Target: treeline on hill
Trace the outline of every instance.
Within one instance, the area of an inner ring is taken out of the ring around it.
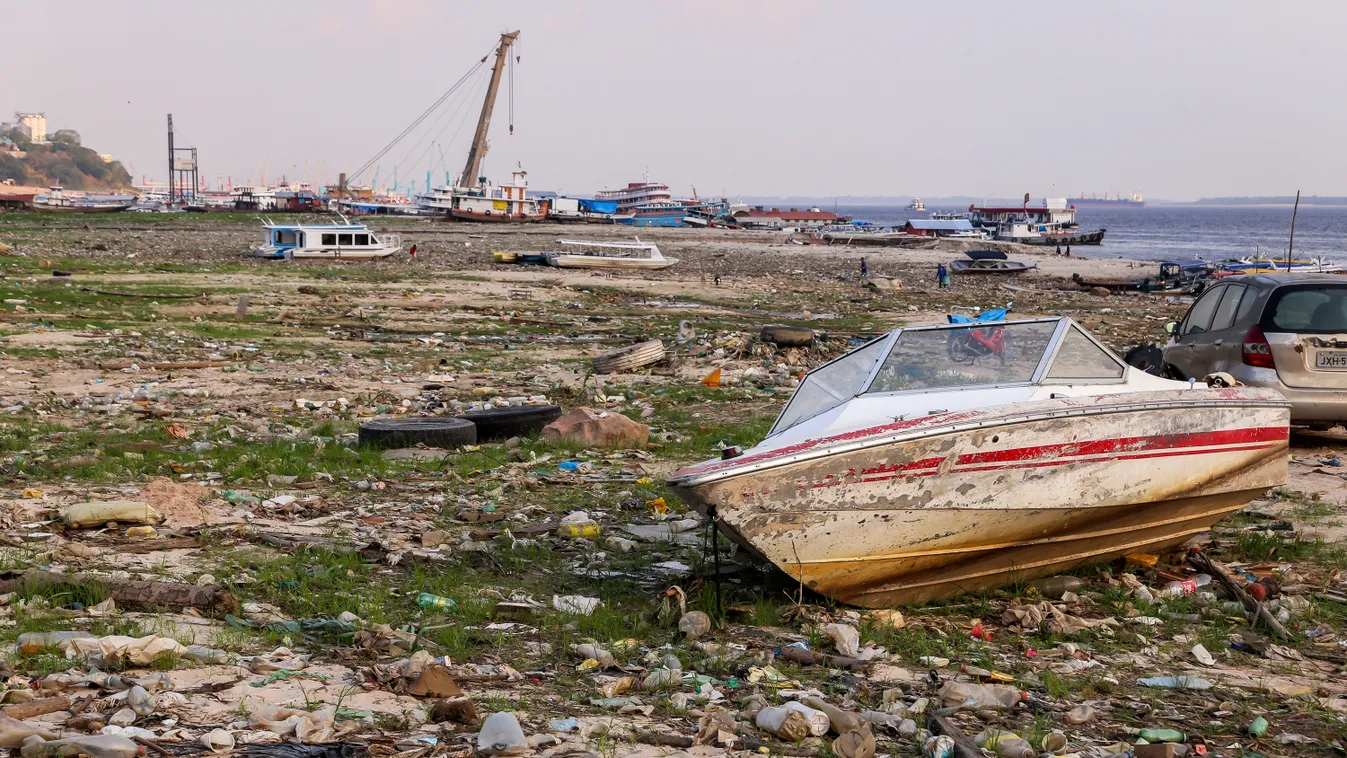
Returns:
[[[21,185],[42,186],[59,185],[69,189],[92,190],[107,190],[131,187],[132,178],[119,161],[106,162],[94,151],[81,146],[79,134],[71,130],[61,130],[53,134],[49,145],[32,144],[20,131],[12,130],[5,135],[27,154],[22,159],[0,152],[0,181],[8,178]]]

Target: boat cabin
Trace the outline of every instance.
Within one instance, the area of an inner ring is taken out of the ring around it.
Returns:
[[[266,236],[265,243],[254,250],[254,255],[267,258],[312,257],[352,258],[381,257],[395,251],[399,244],[398,235],[375,235],[364,223],[346,221],[342,223],[327,224],[275,223],[267,220],[264,224]]]
[[[777,447],[874,426],[877,420],[898,421],[916,419],[927,415],[1050,398],[1174,389],[1183,385],[1133,369],[1068,317],[1047,318],[900,328],[806,374],[760,447]]]

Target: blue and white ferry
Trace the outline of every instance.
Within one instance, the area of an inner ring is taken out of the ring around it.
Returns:
[[[723,203],[673,198],[668,185],[648,181],[629,183],[626,187],[615,190],[602,190],[595,193],[595,201],[615,202],[620,217],[614,221],[635,226],[685,226],[690,225],[685,219],[698,216],[714,216],[724,211]]]
[[[313,223],[276,223],[265,219],[266,242],[252,251],[252,256],[273,259],[310,259],[365,260],[386,258],[398,252],[401,247],[400,234],[375,234],[363,223],[350,221],[341,215],[342,223],[317,224]]]

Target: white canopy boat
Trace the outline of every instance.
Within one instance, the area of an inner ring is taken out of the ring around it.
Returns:
[[[1056,573],[1080,564],[1179,545],[1286,479],[1289,405],[1276,391],[1244,387],[1215,388],[1162,379],[1131,368],[1067,317],[898,329],[808,373],[761,444],[740,454],[675,471],[669,482],[685,499],[717,521],[720,529],[820,594],[870,607],[918,602]]]
[[[677,263],[679,259],[664,256],[654,242],[641,242],[638,237],[635,242],[617,242],[558,239],[557,244],[564,246],[563,250],[546,252],[548,264],[559,267],[576,268],[632,269],[657,270],[667,268]]]
[[[309,259],[366,260],[386,258],[398,252],[401,246],[400,236],[396,234],[375,234],[363,223],[350,221],[339,214],[343,223],[276,223],[265,219],[266,242],[252,251],[252,256],[274,259]]]

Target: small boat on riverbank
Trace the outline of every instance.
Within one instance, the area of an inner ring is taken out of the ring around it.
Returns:
[[[996,274],[1005,275],[1020,274],[1036,268],[1036,264],[1009,260],[1004,252],[992,250],[966,251],[969,260],[956,260],[949,263],[951,272],[957,274]]]
[[[304,259],[369,260],[386,258],[398,252],[401,246],[400,234],[375,234],[363,223],[349,221],[343,215],[341,223],[324,224],[263,222],[267,240],[251,252],[254,257],[273,259]]]
[[[677,258],[665,257],[655,243],[637,240],[633,242],[619,242],[558,239],[557,243],[563,246],[562,250],[546,252],[548,265],[565,268],[588,268],[630,270],[658,270],[667,268],[679,262]]]
[[[900,328],[808,373],[761,444],[674,472],[668,484],[724,532],[822,596],[870,608],[922,602],[1058,573],[1074,566],[1177,546],[1286,480],[1290,406],[1276,391],[1251,387],[1209,388],[1155,377],[1130,367],[1067,317]]]
[[[861,231],[859,232],[824,232],[821,237],[830,245],[896,247],[919,249],[928,249],[936,247],[939,243],[939,239],[935,237],[897,232],[875,232]]]

